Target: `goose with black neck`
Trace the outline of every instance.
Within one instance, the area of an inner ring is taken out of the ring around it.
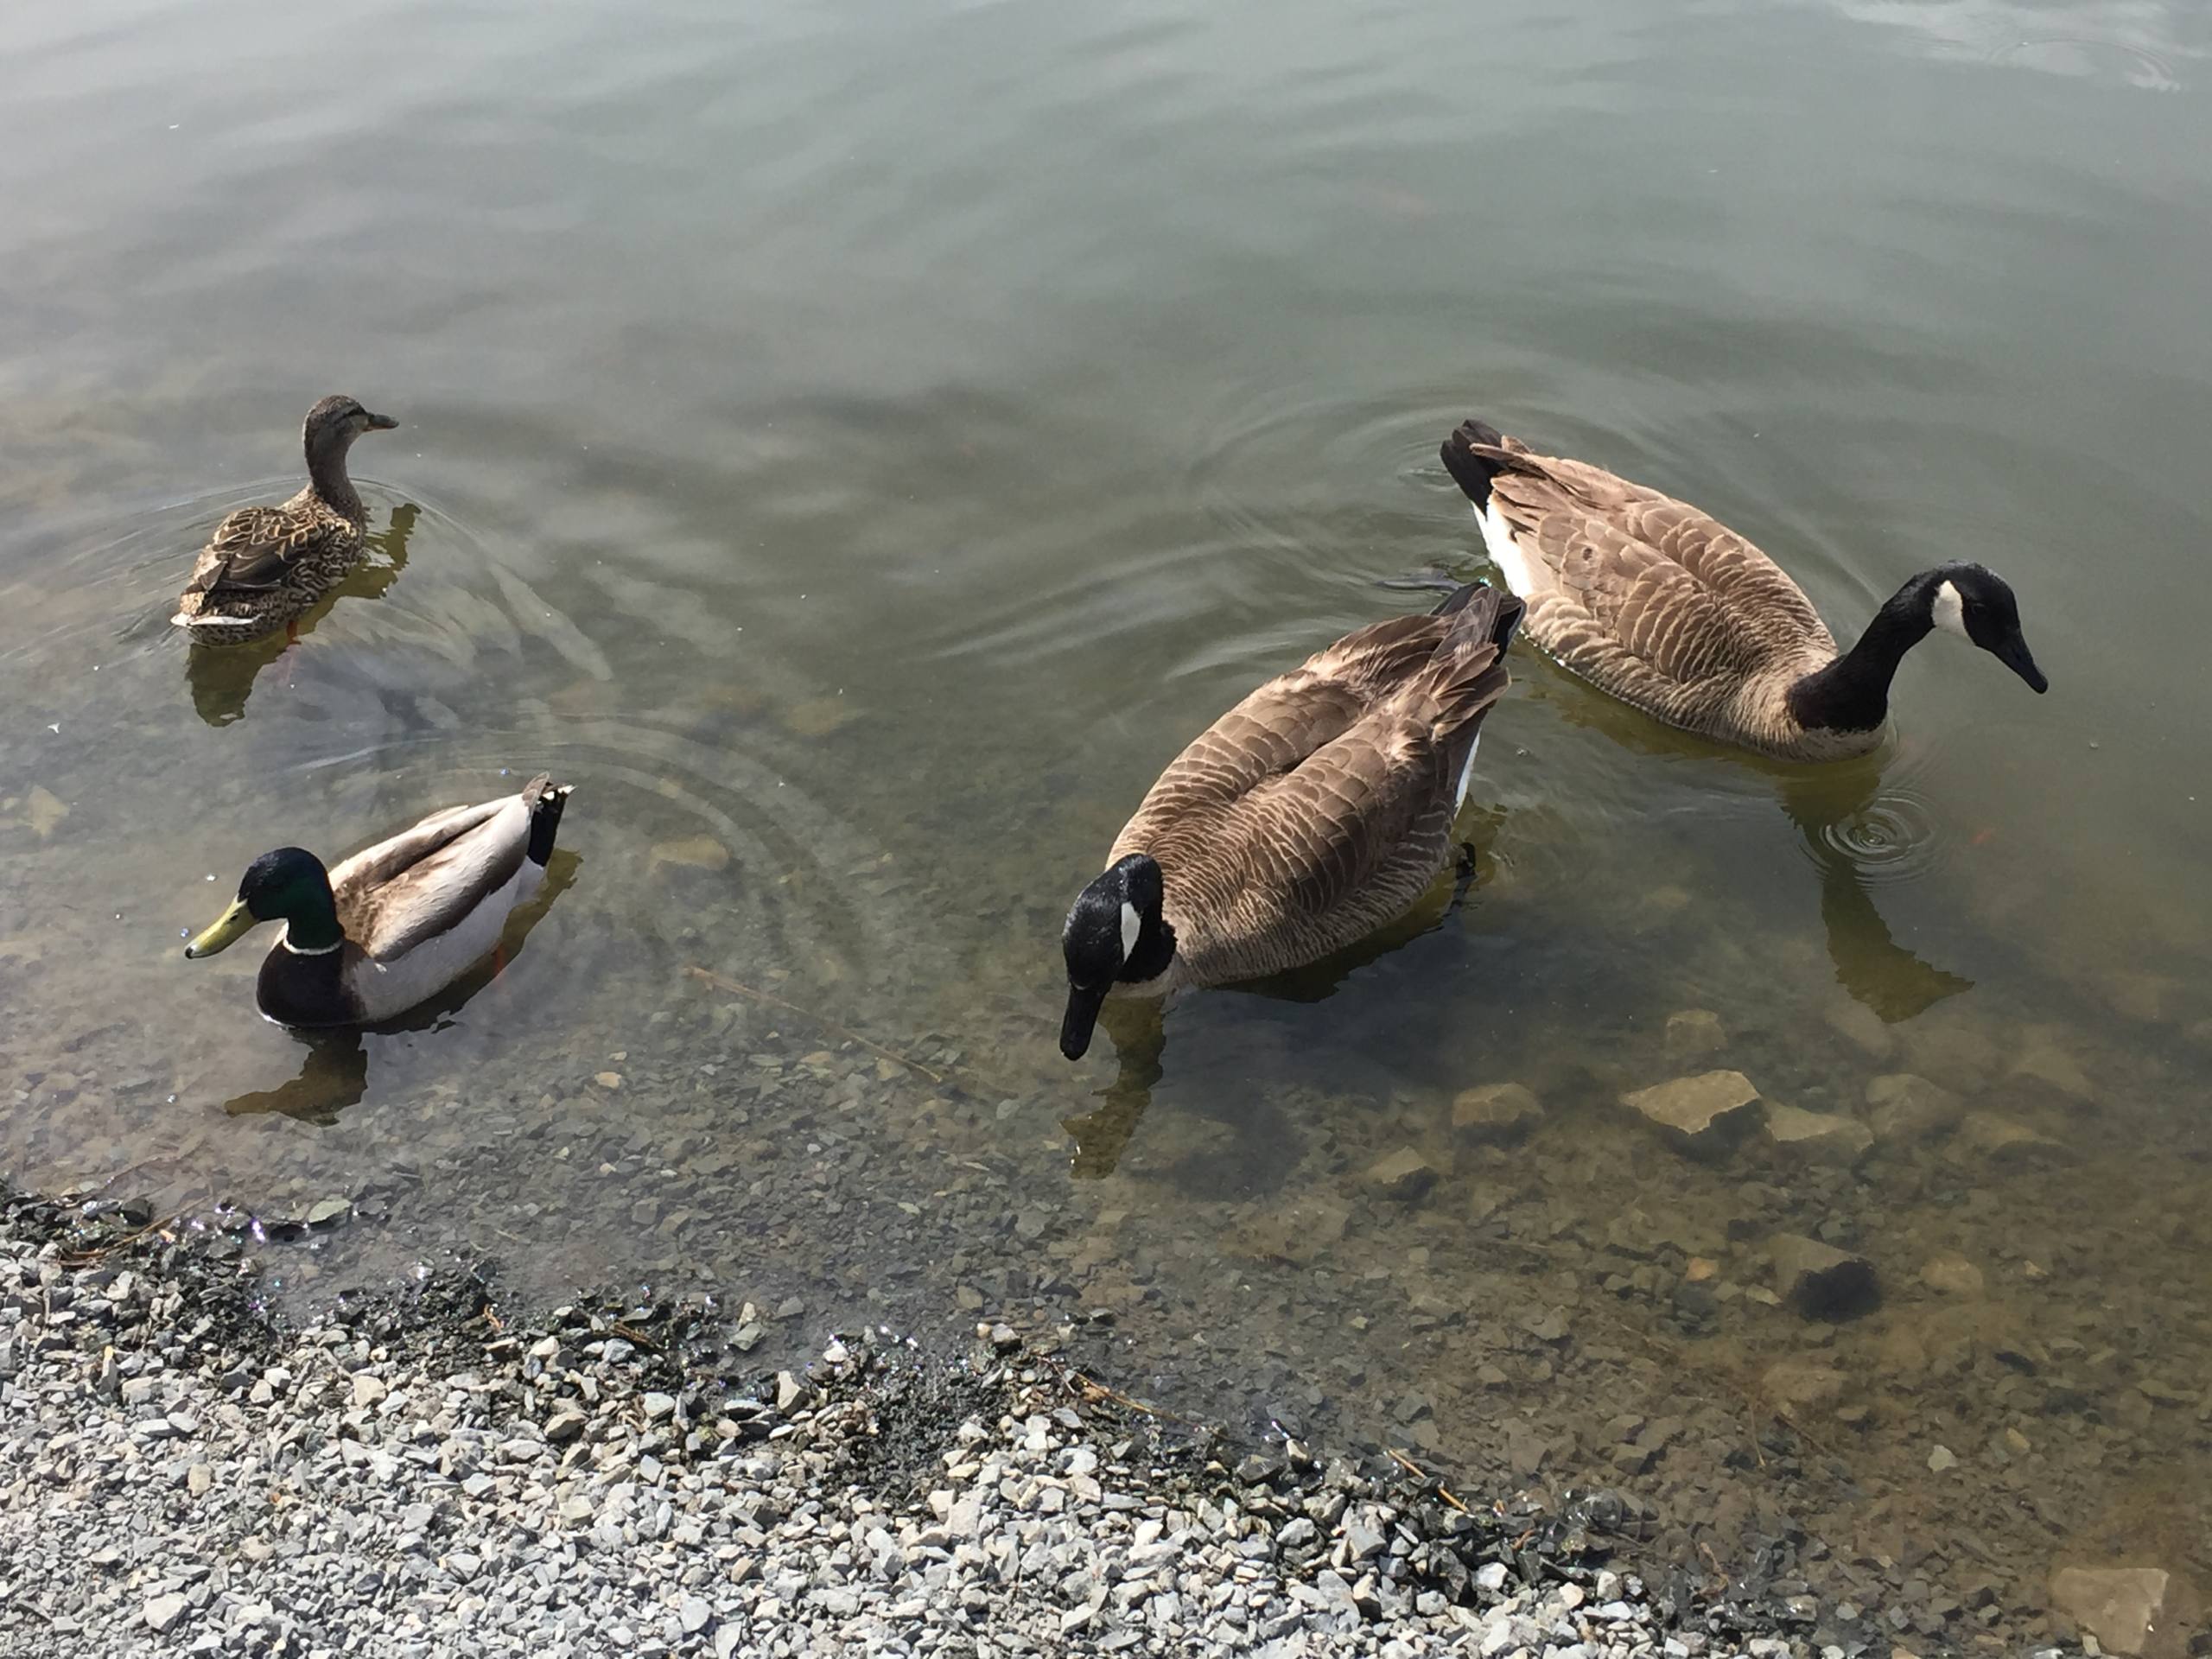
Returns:
[[[1947,563],[1910,577],[1884,605],[1851,651],[1843,652],[1799,585],[1754,544],[1700,510],[1584,461],[1539,454],[1481,421],[1467,421],[1443,443],[1443,463],[1476,508],[1486,550],[1527,610],[1527,633],[1562,666],[1618,699],[1681,729],[1783,760],[1820,761],[1866,754],[1878,747],[1888,721],[1891,687],[1902,657],[1933,631],[1951,632],[1996,657],[2039,695],[2049,686],[2023,635],[2015,594],[2002,577],[1976,563]]]

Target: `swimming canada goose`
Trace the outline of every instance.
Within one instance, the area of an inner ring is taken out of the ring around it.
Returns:
[[[353,397],[335,395],[321,399],[308,412],[302,429],[309,483],[283,505],[242,507],[223,518],[198,558],[172,621],[198,644],[238,644],[292,624],[341,580],[363,551],[365,510],[350,480],[346,460],[353,442],[365,431],[393,429],[397,421],[368,412]]]
[[[570,788],[540,774],[516,795],[437,812],[328,869],[313,854],[292,846],[264,854],[248,867],[232,905],[185,948],[188,959],[218,953],[263,921],[281,920],[285,926],[262,965],[256,989],[258,1007],[273,1022],[295,1027],[368,1024],[395,1018],[450,986],[498,945],[505,922],[542,884]]]
[[[2014,594],[2004,581],[1978,563],[1950,563],[1912,575],[1881,608],[1852,650],[1842,653],[1801,588],[1758,549],[1702,512],[1585,462],[1540,455],[1485,423],[1469,420],[1442,445],[1443,462],[1477,509],[1486,547],[1513,592],[1526,602],[1528,633],[1561,664],[1602,690],[1670,725],[1783,759],[1820,761],[1868,753],[1879,744],[1892,677],[1903,655],[1936,627],[1956,633],[1993,654],[2039,694],[2048,687],[2021,633]]]
[[[1452,823],[1466,792],[1483,719],[1510,683],[1503,658],[1523,607],[1518,601],[1480,583],[1460,588],[1431,613],[1389,619],[1358,630],[1254,691],[1192,741],[1155,782],[1113,844],[1107,868],[1075,899],[1062,935],[1070,991],[1059,1046],[1070,1060],[1083,1057],[1107,995],[1162,996],[1177,988],[1251,980],[1312,963],[1357,940],[1412,906],[1448,860]]]

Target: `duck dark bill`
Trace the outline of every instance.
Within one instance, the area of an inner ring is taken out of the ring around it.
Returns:
[[[1071,1061],[1080,1059],[1087,1052],[1106,993],[1104,988],[1092,989],[1071,985],[1060,1038],[1061,1052]]]
[[[245,899],[235,899],[219,918],[187,944],[184,953],[187,959],[195,959],[218,953],[234,943],[257,925],[258,918],[252,914]]]

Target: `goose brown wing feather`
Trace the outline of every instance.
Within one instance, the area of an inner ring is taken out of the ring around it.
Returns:
[[[1484,456],[1503,463],[1490,486],[1517,544],[1541,563],[1528,625],[1534,637],[1569,667],[1631,701],[1671,702],[1681,690],[1744,678],[1777,662],[1834,652],[1834,641],[1801,588],[1756,546],[1699,510],[1584,463],[1486,447]]]
[[[1425,734],[1414,732],[1385,709],[1313,753],[1300,767],[1243,802],[1236,817],[1244,836],[1249,889],[1276,894],[1279,907],[1292,917],[1328,918],[1348,899],[1372,887],[1408,850],[1408,836],[1434,802],[1436,765]],[[1416,856],[1424,877],[1434,869],[1434,858]]]
[[[1509,683],[1490,632],[1497,615],[1495,603],[1460,616],[1403,618],[1359,631],[1258,690],[1194,741],[1162,775],[1117,840],[1109,861],[1142,849],[1160,859],[1194,971],[1209,982],[1261,974],[1324,955],[1403,911],[1433,875],[1446,852],[1458,775],[1479,721]]]

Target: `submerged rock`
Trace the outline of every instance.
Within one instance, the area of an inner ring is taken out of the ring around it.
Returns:
[[[1439,1170],[1416,1148],[1408,1145],[1375,1162],[1366,1173],[1366,1183],[1384,1195],[1403,1201],[1414,1201],[1425,1196],[1439,1178]]]
[[[2051,1608],[2108,1652],[2134,1659],[2183,1659],[2202,1613],[2201,1605],[2189,1580],[2164,1568],[2142,1567],[2069,1567],[2055,1570],[2049,1586]]]
[[[1960,1125],[1954,1144],[1955,1149],[1972,1154],[1993,1163],[2019,1164],[2053,1160],[2063,1155],[2064,1148],[2059,1142],[2012,1118],[1990,1111],[1977,1111],[1967,1115]]]
[[[2014,1061],[2008,1075],[2013,1080],[2050,1090],[2074,1105],[2090,1104],[2097,1094],[2094,1084],[2077,1060],[2046,1037],[2026,1046]]]
[[[1897,1038],[1890,1027],[1872,1011],[1855,1001],[1833,1004],[1824,1014],[1828,1026],[1877,1062],[1888,1059],[1897,1050]]]
[[[1261,1260],[1279,1260],[1302,1266],[1313,1261],[1343,1239],[1350,1217],[1350,1206],[1326,1196],[1307,1195],[1275,1205],[1224,1234],[1223,1247],[1231,1255]]]
[[[1835,1406],[1841,1399],[1848,1380],[1843,1371],[1806,1357],[1794,1356],[1771,1364],[1761,1377],[1761,1387],[1768,1400],[1777,1408],[1802,1414]]]
[[[29,792],[28,810],[29,823],[40,840],[46,840],[68,815],[69,807],[41,785],[34,785]]]
[[[1837,1319],[1866,1310],[1879,1300],[1878,1287],[1873,1265],[1865,1258],[1801,1235],[1775,1234],[1769,1240],[1768,1251],[1775,1269],[1775,1287],[1785,1301],[1808,1318]]]
[[[1686,1009],[1669,1014],[1665,1025],[1665,1047],[1669,1057],[1680,1059],[1692,1059],[1719,1052],[1726,1046],[1727,1034],[1718,1015],[1708,1009]]]
[[[1544,1109],[1534,1093],[1517,1082],[1478,1086],[1461,1091],[1453,1100],[1450,1126],[1455,1140],[1465,1145],[1503,1144],[1521,1139],[1544,1119]]]
[[[648,854],[647,870],[649,874],[663,865],[713,872],[723,870],[731,861],[731,853],[722,842],[709,836],[702,834],[656,842]]]
[[[1725,1148],[1744,1128],[1744,1115],[1758,1103],[1758,1091],[1741,1072],[1720,1070],[1679,1078],[1622,1096],[1622,1103],[1659,1129],[1664,1138],[1681,1150],[1707,1154]]]
[[[1903,1028],[1903,1043],[1910,1069],[1957,1091],[1969,1093],[1984,1089],[2006,1071],[2006,1055],[2001,1045],[1985,1027],[1985,1023],[1970,1016],[1938,1014],[1923,1017]]]
[[[1984,1293],[1986,1282],[1982,1270],[1956,1252],[1943,1252],[1931,1257],[1923,1267],[1920,1277],[1923,1285],[1940,1294],[1976,1298]]]
[[[1871,1078],[1865,1090],[1875,1136],[1885,1144],[1925,1144],[1952,1131],[1964,1115],[1964,1103],[1955,1093],[1914,1073],[1893,1073]]]
[[[1821,1114],[1770,1102],[1765,1108],[1765,1129],[1768,1138],[1781,1150],[1810,1162],[1848,1166],[1859,1161],[1873,1147],[1873,1133],[1858,1120],[1838,1114]]]

